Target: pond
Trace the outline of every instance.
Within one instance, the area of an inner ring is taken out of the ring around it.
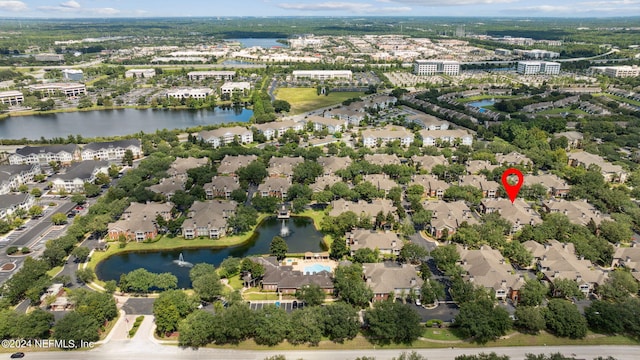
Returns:
[[[484,99],[486,100],[482,100],[468,103],[468,105],[474,107],[478,108],[482,108],[486,106],[490,106],[495,104],[495,100],[489,99]]]
[[[276,47],[287,47],[287,45],[279,42],[277,38],[242,38],[238,39],[230,39],[227,41],[234,42],[239,42],[242,46],[246,48],[255,47],[269,48]]]
[[[222,248],[213,248],[191,249],[145,252],[136,252],[117,254],[106,259],[97,266],[96,271],[98,278],[105,281],[110,280],[119,280],[121,274],[140,268],[156,273],[170,272],[178,277],[178,288],[190,288],[189,272],[190,268],[177,265],[176,261],[182,256],[182,260],[191,264],[208,263],[218,266],[226,258],[231,256],[240,258],[252,255],[268,254],[271,241],[274,236],[282,234],[283,220],[279,220],[274,217],[262,222],[250,240],[240,245]],[[290,234],[284,237],[290,253],[302,253],[308,251],[315,252],[326,251],[323,241],[323,235],[315,229],[312,219],[304,217],[293,217],[285,221],[285,226]],[[215,240],[211,240],[211,245],[215,246]]]
[[[60,113],[11,117],[0,120],[0,139],[38,139],[42,136],[48,138],[61,137],[65,138],[69,135],[80,135],[84,137],[115,136],[133,134],[141,131],[152,133],[159,129],[177,129],[234,122],[248,122],[253,113],[251,109],[239,108],[218,108],[211,110],[194,110],[124,109]]]

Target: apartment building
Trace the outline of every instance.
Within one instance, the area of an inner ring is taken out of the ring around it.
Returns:
[[[259,158],[255,155],[239,155],[235,156],[229,155],[225,155],[225,157],[221,160],[217,170],[219,174],[228,175],[235,175],[239,169],[247,166]]]
[[[258,193],[263,197],[274,197],[279,198],[283,200],[287,198],[288,191],[292,184],[291,179],[287,177],[288,178],[276,177],[270,177],[265,179],[263,183],[258,186]]]
[[[330,134],[339,132],[343,132],[347,126],[347,121],[345,120],[321,117],[321,116],[312,115],[302,120],[306,123],[312,123],[315,131],[322,131],[326,129]]]
[[[80,159],[80,151],[78,145],[74,144],[68,144],[64,145],[58,145],[38,146],[34,147],[28,146],[16,150],[16,153],[9,155],[9,162],[11,165],[26,164],[35,164],[46,165],[51,162],[55,162],[64,165],[70,165],[72,162]]]
[[[520,198],[516,198],[513,204],[509,199],[499,198],[494,198],[492,199],[486,198],[481,201],[480,208],[482,213],[487,214],[496,212],[503,218],[512,224],[511,234],[520,230],[524,225],[536,225],[542,223],[542,219],[540,216],[530,205]]]
[[[363,214],[369,217],[373,224],[375,222],[375,218],[377,214],[381,212],[386,215],[390,213],[397,219],[396,208],[390,199],[376,199],[370,202],[371,203],[361,200],[356,203],[342,199],[331,201],[331,208],[329,215],[333,217],[336,217],[343,213],[350,211],[359,216]]]
[[[295,167],[304,162],[304,158],[300,157],[272,157],[269,162],[269,166],[267,169],[269,176],[274,177],[288,177],[293,176],[294,171]]]
[[[419,296],[421,288],[424,282],[420,277],[415,266],[408,264],[404,264],[398,265],[397,263],[385,262],[380,263],[368,263],[362,264],[363,268],[363,274],[366,284],[373,290],[373,301],[382,301],[386,300],[391,296],[398,298],[407,297],[412,293]]]
[[[423,146],[437,146],[445,142],[449,143],[452,145],[461,145],[472,146],[473,142],[473,135],[469,134],[466,130],[460,129],[456,129],[452,130],[421,130],[420,134],[423,140]]]
[[[213,130],[199,132],[198,138],[210,144],[215,148],[232,143],[236,138],[239,143],[245,144],[253,142],[253,132],[243,127],[237,126],[233,127],[224,127]]]
[[[213,239],[218,239],[227,235],[227,222],[229,218],[235,214],[237,206],[236,201],[230,201],[214,200],[204,202],[196,201],[189,210],[187,217],[182,226],[182,234],[185,239],[192,239],[198,237],[207,237]]]
[[[293,120],[284,120],[282,121],[277,121],[261,124],[253,124],[252,127],[258,130],[258,132],[264,135],[267,140],[270,140],[284,135],[286,131],[291,130],[297,132],[304,130],[304,123]]]
[[[413,142],[415,137],[413,133],[402,127],[387,126],[383,128],[369,129],[362,131],[362,142],[364,147],[375,147],[380,143],[381,147],[389,143],[395,141],[399,141],[401,146],[407,147]]]
[[[25,184],[34,180],[34,176],[41,173],[41,169],[39,164],[27,164],[23,165],[0,165],[0,195],[8,193],[17,190],[20,185]]]
[[[0,219],[5,220],[10,216],[20,209],[21,210],[28,211],[30,207],[35,204],[35,198],[31,195],[27,193],[21,193],[17,194],[6,194],[0,195]]]
[[[123,213],[119,220],[108,225],[108,235],[111,240],[118,240],[123,237],[131,241],[142,241],[155,238],[158,234],[159,230],[157,223],[158,216],[162,217],[165,221],[171,220],[172,216],[171,211],[173,207],[171,203],[146,203],[144,204],[133,202]]]
[[[355,229],[346,233],[346,245],[349,247],[351,256],[353,256],[357,250],[365,248],[379,251],[381,257],[384,255],[399,255],[400,251],[403,246],[403,242],[396,233],[387,231],[385,232],[380,232],[373,230]]]
[[[605,160],[601,156],[582,151],[578,152],[574,152],[568,153],[569,165],[574,167],[581,166],[588,169],[590,165],[595,165],[599,167],[603,176],[606,181],[624,183],[628,175],[628,174],[621,166],[613,164]]]
[[[80,193],[84,192],[84,183],[94,183],[99,173],[108,174],[109,163],[107,161],[99,160],[98,161],[90,160],[76,163],[67,168],[65,172],[60,174],[55,175],[50,178],[53,189],[58,192],[76,193]]]
[[[210,200],[214,198],[221,198],[228,199],[231,197],[231,193],[235,190],[240,189],[239,181],[237,177],[227,176],[214,176],[210,182],[205,184],[203,187],[207,197]]]
[[[471,209],[467,206],[465,202],[461,200],[452,202],[447,202],[441,200],[437,201],[425,201],[423,204],[424,209],[432,212],[431,220],[428,229],[429,233],[435,238],[440,239],[445,233],[449,235],[453,235],[464,222],[470,225],[479,224],[478,220],[474,217]]]
[[[108,142],[90,143],[84,146],[81,152],[81,158],[83,161],[90,160],[111,160],[109,161],[117,160],[122,161],[127,150],[131,151],[135,160],[143,156],[141,141],[138,139],[126,139],[116,141]]]

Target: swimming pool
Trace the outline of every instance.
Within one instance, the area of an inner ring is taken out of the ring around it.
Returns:
[[[322,271],[324,271],[331,272],[331,268],[332,267],[319,264],[315,264],[313,265],[304,267],[304,272],[305,274],[309,273],[313,274],[314,273],[318,273]]]

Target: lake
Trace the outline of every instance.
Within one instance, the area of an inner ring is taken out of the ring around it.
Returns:
[[[264,220],[250,240],[240,245],[223,248],[189,249],[146,252],[135,252],[119,254],[110,257],[99,264],[96,269],[97,276],[102,280],[119,280],[121,274],[140,268],[156,273],[170,272],[178,277],[178,288],[190,288],[189,268],[180,266],[174,262],[182,253],[184,261],[194,264],[201,263],[209,263],[218,266],[226,258],[231,256],[240,258],[252,255],[268,254],[271,241],[275,235],[279,235],[282,227],[282,220],[278,220],[274,217]],[[326,250],[322,242],[323,235],[316,230],[311,219],[303,217],[293,217],[285,223],[290,232],[289,236],[284,237],[290,253],[302,253],[307,251],[318,252]],[[216,240],[211,240],[211,245],[215,245]]]
[[[279,47],[287,47],[287,45],[277,42],[278,38],[243,38],[239,39],[228,39],[227,41],[235,42],[239,42],[243,47],[247,48],[252,47],[256,47],[256,46],[264,48]]]
[[[159,129],[176,129],[233,122],[247,122],[253,114],[252,110],[241,108],[218,108],[211,110],[173,110],[151,109],[126,109],[74,112],[10,117],[0,121],[0,139],[38,139],[42,136],[48,139],[56,137],[65,137],[79,134],[85,137],[114,136],[133,134],[141,131],[152,133]]]

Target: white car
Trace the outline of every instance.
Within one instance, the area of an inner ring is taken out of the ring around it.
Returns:
[[[415,300],[416,307],[417,306],[422,306],[420,299],[419,298]]]

